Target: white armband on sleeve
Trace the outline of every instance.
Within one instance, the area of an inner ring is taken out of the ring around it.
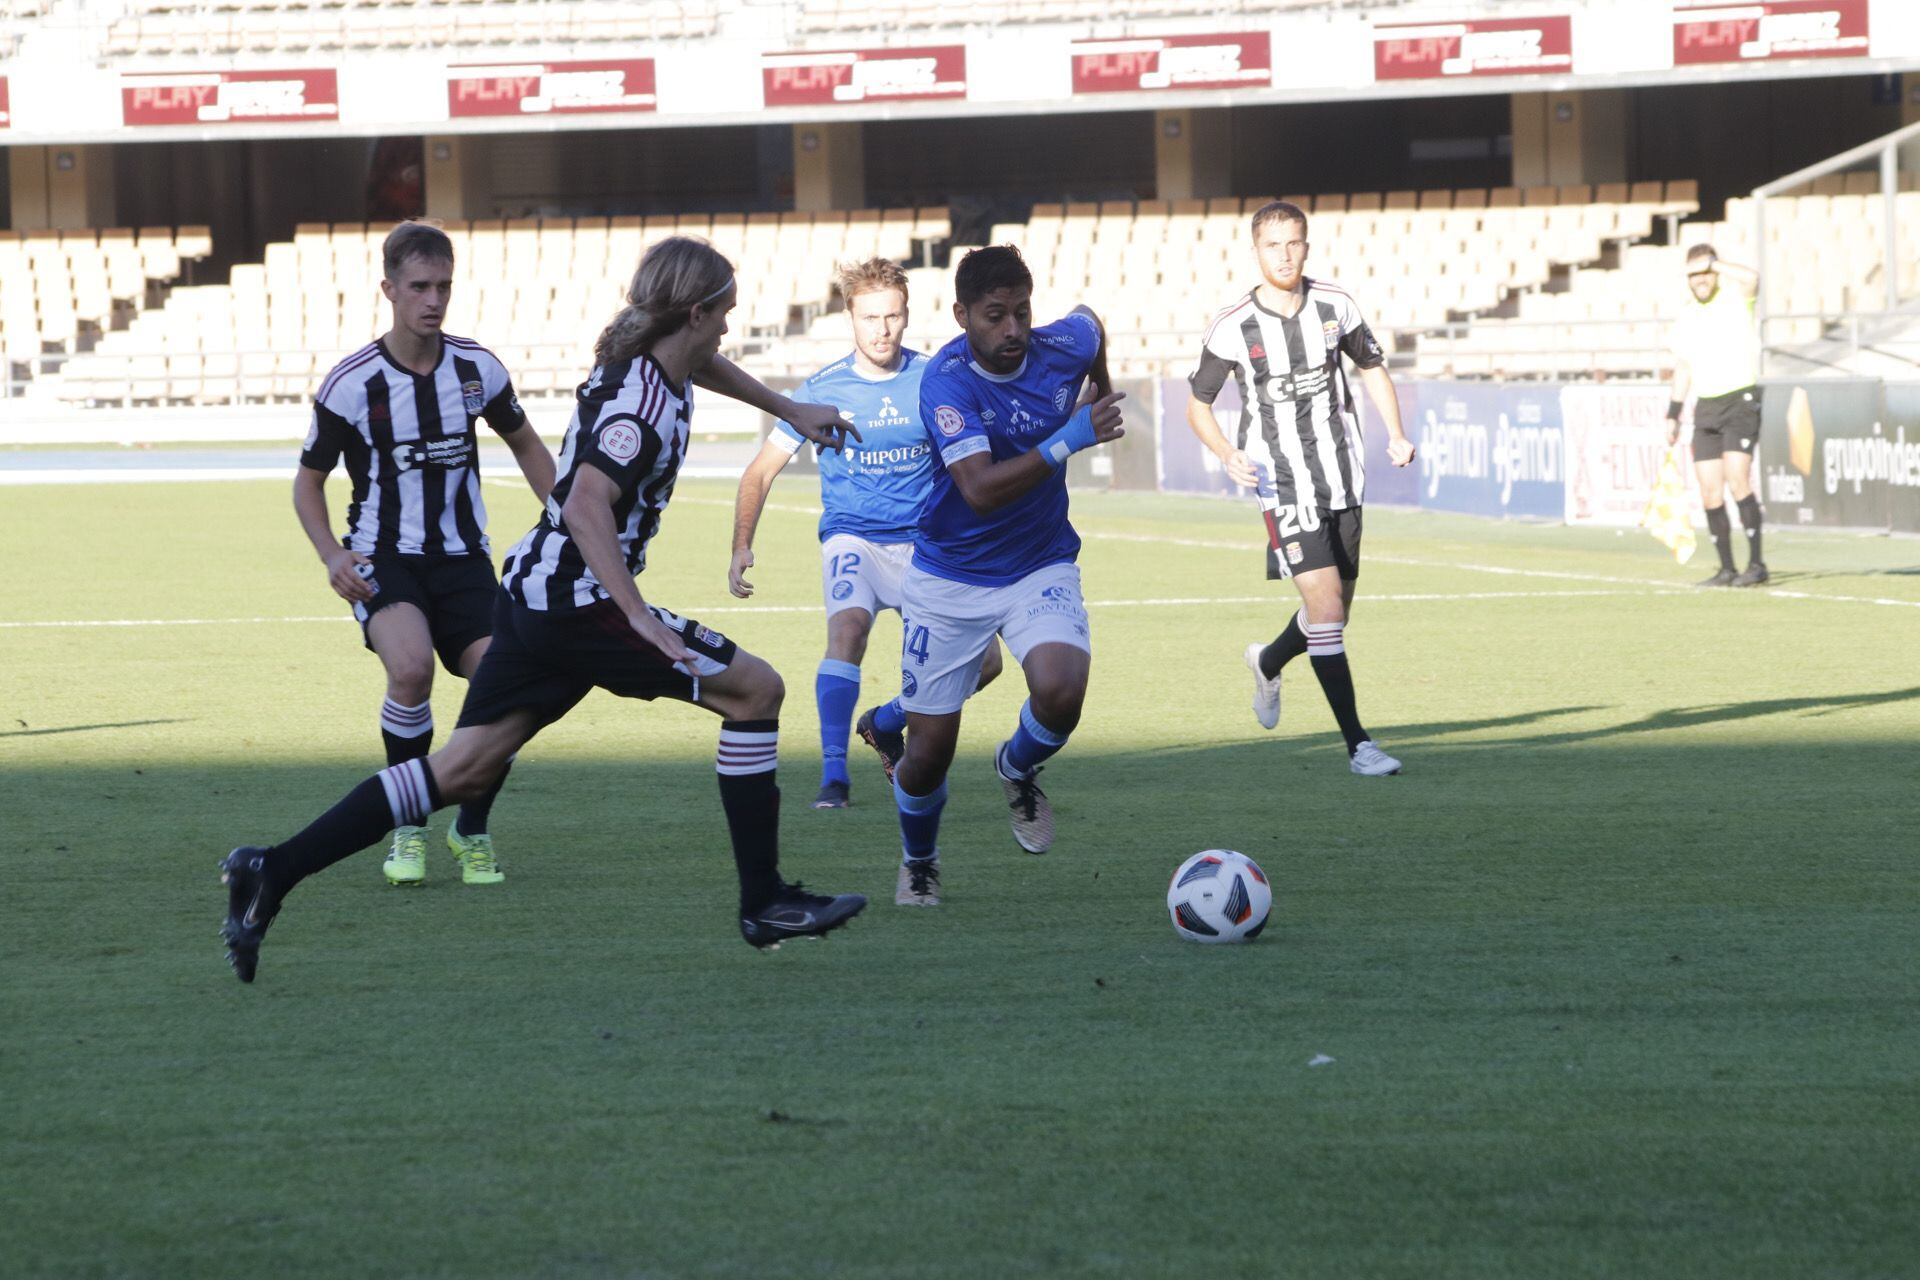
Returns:
[[[974,435],[965,438],[945,447],[941,452],[942,461],[950,467],[959,460],[976,454],[990,451],[990,443],[984,436]]]
[[[796,453],[804,442],[799,438],[792,436],[781,430],[774,430],[767,436],[767,442],[790,456]]]

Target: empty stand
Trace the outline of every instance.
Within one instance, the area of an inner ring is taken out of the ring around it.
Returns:
[[[150,227],[68,231],[0,232],[0,352],[10,369],[33,368],[49,357],[62,358],[76,352],[92,334],[106,332],[147,305],[150,283],[172,280],[182,272],[183,262],[205,257],[212,247],[206,228]]]

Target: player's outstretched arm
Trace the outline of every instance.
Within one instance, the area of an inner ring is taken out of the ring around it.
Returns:
[[[342,545],[332,534],[325,492],[327,473],[302,465],[297,468],[293,488],[293,502],[297,517],[317,555],[327,570],[329,585],[340,597],[350,602],[371,600],[375,592],[355,571],[355,566],[369,562],[367,557]]]
[[[983,516],[1012,503],[1056,473],[1073,453],[1121,438],[1125,433],[1119,404],[1125,393],[1111,393],[1076,411],[1065,425],[1033,449],[1016,457],[995,461],[987,451],[975,453],[947,465],[948,473],[972,511]]]
[[[556,477],[555,460],[549,448],[533,428],[529,420],[522,416],[518,430],[499,433],[511,452],[517,465],[540,504],[544,506],[552,490]]]
[[[848,435],[857,441],[863,438],[859,430],[843,420],[835,406],[798,402],[774,391],[723,356],[716,355],[692,375],[695,385],[756,407],[789,424],[805,439],[830,449],[839,449]]]
[[[660,621],[647,607],[621,553],[612,507],[620,494],[615,480],[593,466],[578,467],[561,514],[565,527],[594,576],[623,613],[632,629],[671,660],[691,664],[694,660],[679,634]]]
[[[749,598],[755,589],[743,576],[754,563],[752,544],[765,502],[774,481],[793,456],[769,440],[751,461],[743,473],[736,495],[731,562],[728,582],[730,593],[739,598]]]
[[[1240,487],[1251,488],[1257,485],[1258,477],[1246,453],[1230,444],[1219,425],[1212,405],[1190,395],[1187,408],[1187,420],[1190,428],[1203,445],[1221,461],[1231,481]]]
[[[1366,393],[1385,424],[1388,434],[1387,453],[1393,465],[1401,467],[1409,465],[1415,457],[1415,447],[1404,430],[1394,384],[1384,365],[1359,370],[1359,376]]]

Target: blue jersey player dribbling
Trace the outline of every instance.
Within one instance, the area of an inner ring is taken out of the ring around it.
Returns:
[[[965,331],[932,358],[921,385],[921,416],[937,454],[932,489],[922,514],[904,588],[901,702],[907,713],[906,749],[894,775],[904,851],[899,901],[938,902],[940,883],[937,834],[964,701],[974,690],[983,647],[1000,635],[1024,669],[1030,694],[1012,736],[996,751],[996,768],[1006,794],[1016,842],[1029,853],[1046,853],[1054,836],[1050,804],[1035,780],[1041,763],[1059,751],[1080,719],[1091,663],[1090,629],[1075,562],[1080,542],[1069,521],[1064,466],[1070,454],[1121,437],[1121,414],[1107,374],[1103,327],[1084,305],[1052,325],[1032,327],[1032,274],[1013,246],[990,246],[968,252],[956,270],[954,316]],[[1085,388],[1095,399],[1076,409]]]
[[[795,395],[835,405],[862,435],[839,450],[818,450],[823,515],[820,521],[822,584],[828,627],[826,652],[815,677],[823,761],[816,809],[846,808],[851,795],[846,759],[852,716],[860,691],[860,666],[877,612],[901,607],[901,586],[934,470],[933,449],[920,420],[919,396],[928,357],[901,345],[908,318],[908,279],[897,262],[877,257],[841,270],[838,282],[852,325],[855,351],[810,376]],[[744,574],[755,563],[751,544],[772,483],[804,443],[800,435],[784,422],[777,425],[743,475],[737,495],[729,589],[738,598],[754,593]],[[895,700],[862,717],[862,736],[878,749],[890,779],[904,717]],[[979,678],[982,686],[1002,669],[997,645],[991,645]]]

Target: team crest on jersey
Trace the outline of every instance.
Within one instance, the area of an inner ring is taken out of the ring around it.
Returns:
[[[1064,385],[1056,389],[1052,399],[1056,411],[1065,411],[1070,395],[1070,387]]]
[[[622,463],[632,462],[637,456],[640,448],[640,435],[630,423],[617,422],[602,430],[599,437],[599,445],[601,452],[614,461]]]
[[[466,410],[468,414],[478,414],[485,405],[484,387],[482,383],[476,380],[464,382],[461,389]]]
[[[1330,348],[1338,345],[1341,337],[1341,327],[1338,319],[1323,321],[1323,335],[1326,345]]]
[[[964,418],[958,410],[952,406],[942,405],[935,409],[935,422],[942,434],[950,437],[958,435],[965,427]]]

